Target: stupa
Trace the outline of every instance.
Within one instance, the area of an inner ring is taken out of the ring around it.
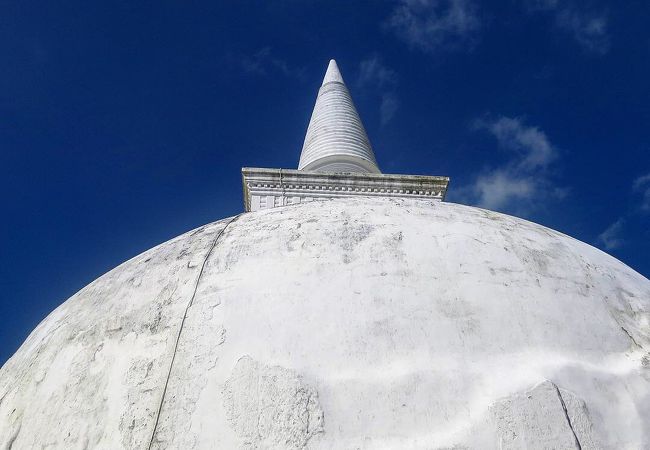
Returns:
[[[244,205],[246,212],[324,199],[359,196],[403,198],[422,198],[443,201],[450,178],[438,176],[394,175],[381,174],[366,132],[335,60],[331,60],[321,86],[307,131],[297,170],[283,169],[243,168]]]
[[[650,281],[614,258],[589,245],[546,227],[496,212],[445,202],[446,178],[381,174],[367,137],[335,63],[330,63],[308,130],[298,170],[242,169],[247,212],[199,227],[131,259],[86,286],[51,313],[0,370],[0,449],[137,449],[650,449]]]

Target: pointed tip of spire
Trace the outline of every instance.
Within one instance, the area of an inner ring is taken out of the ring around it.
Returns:
[[[344,83],[343,79],[337,64],[335,60],[331,59],[328,66],[322,85],[331,82],[337,82]]]

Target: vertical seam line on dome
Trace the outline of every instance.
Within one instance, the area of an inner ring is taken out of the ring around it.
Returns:
[[[156,417],[149,444],[147,448],[151,450],[154,440],[168,386],[174,364],[175,358],[183,329],[189,310],[193,303],[207,262],[211,255],[219,240],[228,227],[244,213],[240,213],[232,218],[221,230],[214,239],[204,259],[197,277],[192,295],[186,306],[176,338],[173,351],[172,356],[160,401],[156,413]]]

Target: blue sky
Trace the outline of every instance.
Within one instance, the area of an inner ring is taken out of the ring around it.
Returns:
[[[506,0],[502,1],[454,0],[221,2],[111,1],[0,2],[0,192],[2,196],[0,283],[0,363],[5,361],[47,313],[89,282],[134,255],[197,226],[242,211],[241,166],[295,168],[315,97],[329,59],[336,57],[367,130],[382,172],[451,176],[449,200],[486,207],[536,221],[605,250],[643,274],[650,275],[650,30],[648,1]]]

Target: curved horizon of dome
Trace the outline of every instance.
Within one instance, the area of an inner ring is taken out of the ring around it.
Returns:
[[[426,448],[462,446],[485,449],[531,442],[566,448],[644,448],[650,446],[646,424],[650,422],[650,281],[621,262],[594,247],[541,225],[479,208],[422,200],[356,197],[312,202],[248,213],[210,223],[161,244],[125,262],[80,290],[44,319],[0,371],[0,445],[4,448],[65,447],[114,448]]]

